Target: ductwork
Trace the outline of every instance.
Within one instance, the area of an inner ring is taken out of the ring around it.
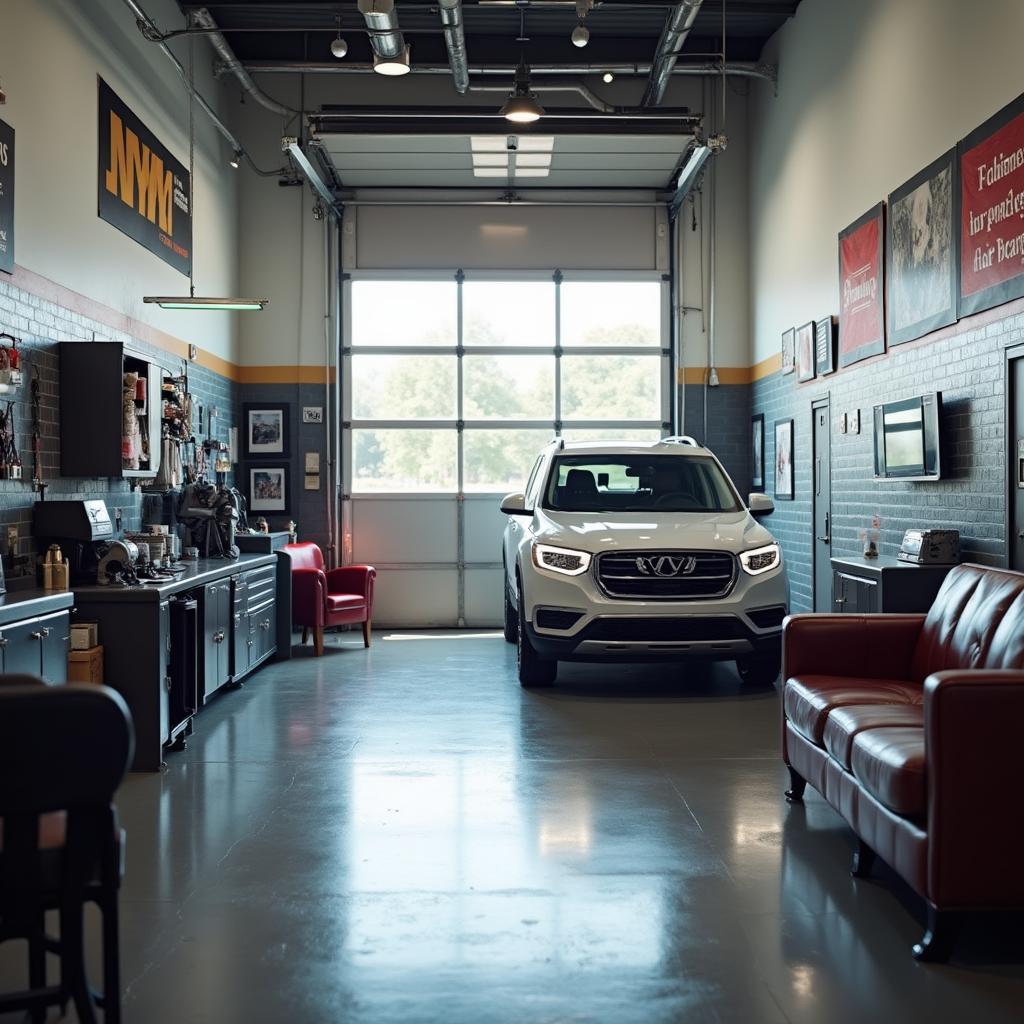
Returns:
[[[469,88],[468,60],[465,41],[461,0],[439,0],[439,9],[454,87],[459,94],[465,94]]]
[[[363,16],[368,29],[371,46],[379,58],[392,59],[401,56],[405,49],[404,39],[399,28],[395,0],[358,0],[358,9]]]
[[[298,112],[277,102],[260,90],[248,72],[237,58],[209,12],[206,8],[198,8],[193,13],[193,25],[208,30],[205,34],[221,60],[221,68],[233,74],[247,94],[259,104],[273,113],[288,117],[292,116]]]
[[[656,106],[661,102],[671,77],[680,52],[687,38],[702,4],[702,0],[680,0],[673,9],[662,32],[655,54],[649,79],[642,101],[643,106]]]

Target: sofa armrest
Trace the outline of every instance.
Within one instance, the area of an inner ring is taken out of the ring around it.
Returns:
[[[321,569],[308,568],[292,569],[292,614],[293,622],[304,627],[320,627],[324,625],[325,600],[328,589],[325,573]]]
[[[1020,870],[1020,849],[1024,841],[1024,816],[1021,811],[1021,790],[1024,780],[1020,751],[1024,714],[1024,670],[941,670],[925,680],[924,713],[928,811],[928,898],[938,907],[959,908],[1024,906],[1024,875]]]
[[[359,594],[365,598],[368,605],[372,603],[373,588],[376,572],[374,567],[366,565],[351,565],[330,570],[326,574],[329,593],[338,593]]]
[[[801,614],[787,617],[783,626],[783,680],[799,675],[811,674],[855,677],[865,679],[910,679],[913,654],[925,619],[925,615],[897,614],[862,615],[850,614]]]

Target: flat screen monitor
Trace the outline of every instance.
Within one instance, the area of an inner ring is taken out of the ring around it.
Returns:
[[[936,392],[913,398],[874,406],[874,447],[875,477],[880,479],[937,480],[941,477],[940,458],[940,429],[941,393]]]

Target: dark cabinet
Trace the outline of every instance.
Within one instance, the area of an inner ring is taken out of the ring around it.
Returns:
[[[232,675],[236,681],[273,655],[277,648],[276,567],[271,565],[244,572],[233,581],[233,609],[234,635]]]
[[[833,572],[833,610],[842,613],[870,614],[879,613],[922,613],[928,611],[951,565],[917,565],[886,556],[881,556],[875,559],[865,559],[861,557],[836,557],[831,560]]]
[[[70,630],[70,614],[63,611],[14,623],[0,629],[0,656],[3,674],[23,673],[39,677],[48,683],[58,684],[67,682],[67,659]]]
[[[232,614],[232,587],[230,579],[207,584],[203,591],[203,697],[206,701],[219,689],[231,680]]]
[[[72,477],[154,478],[159,468],[161,445],[161,385],[164,372],[158,364],[117,342],[61,342],[60,347],[60,394],[61,476]],[[135,430],[126,433],[124,404],[122,396],[125,373],[137,373],[140,382],[138,395],[132,402],[131,417]],[[122,446],[127,436],[137,438],[138,452],[129,452]],[[123,456],[138,455],[138,468],[127,468]]]

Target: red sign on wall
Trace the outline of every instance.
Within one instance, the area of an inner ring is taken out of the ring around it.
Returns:
[[[842,367],[885,351],[883,247],[884,233],[884,205],[880,203],[839,234],[839,274],[840,296],[839,337],[839,362]]]
[[[961,229],[960,315],[973,313],[1024,294],[1024,97],[1020,97],[960,142],[959,151],[961,178]]]

